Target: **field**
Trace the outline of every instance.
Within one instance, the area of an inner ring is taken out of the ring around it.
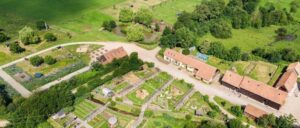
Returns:
[[[96,116],[94,119],[87,123],[89,124],[94,128],[109,128],[108,119],[111,117],[116,117],[117,119],[117,123],[116,128],[124,128],[128,126],[129,124],[133,123],[133,122],[135,118],[131,116],[123,114],[113,111],[109,109],[106,110],[102,113]]]
[[[162,4],[156,5],[153,9],[153,13],[155,18],[161,20],[162,20],[170,24],[171,24],[175,23],[177,18],[177,14],[181,13],[182,11],[186,11],[190,12],[193,11],[194,7],[199,4],[200,4],[202,0],[169,0],[165,2],[160,3]]]
[[[173,118],[175,117],[167,114],[163,114],[162,116],[158,116],[150,118],[148,118],[141,128],[171,128],[169,127],[174,128],[183,128],[186,122],[186,120],[185,119],[181,119]]]
[[[168,74],[164,72],[162,72],[158,74],[158,75],[151,79],[147,80],[141,85],[140,86],[137,90],[133,90],[132,92],[127,95],[127,98],[133,102],[134,104],[138,105],[142,105],[153,93],[167,82],[171,79],[171,76]]]
[[[75,104],[75,109],[73,113],[78,117],[81,119],[86,119],[84,118],[88,117],[89,113],[90,115],[92,111],[96,110],[99,106],[94,103],[90,102],[92,101],[85,100],[84,101],[79,103],[76,106]]]
[[[191,90],[192,86],[191,84],[186,83],[182,80],[174,80],[169,87],[162,92],[155,100],[153,104],[154,104],[158,105],[164,109],[174,109],[181,99]]]

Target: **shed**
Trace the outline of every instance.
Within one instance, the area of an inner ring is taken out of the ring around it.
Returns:
[[[110,125],[111,126],[115,126],[117,122],[117,118],[113,116],[109,118],[108,121]]]
[[[205,54],[203,54],[199,52],[197,54],[197,58],[202,59],[200,60],[207,61],[209,58],[209,56]]]
[[[112,90],[108,88],[103,88],[102,91],[103,95],[107,97],[112,97],[114,94]]]
[[[197,109],[196,111],[195,109],[195,115],[198,116],[203,116],[204,114],[204,113],[201,109]]]
[[[52,118],[55,119],[60,119],[65,117],[66,115],[64,111],[62,110],[60,110],[60,111],[53,115]]]

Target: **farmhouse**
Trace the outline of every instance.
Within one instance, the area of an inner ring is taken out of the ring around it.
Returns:
[[[256,119],[261,117],[267,114],[266,112],[260,109],[255,107],[250,104],[246,105],[246,106],[244,110],[244,114],[249,117],[255,120]]]
[[[233,72],[229,71],[227,71],[221,81],[222,81],[223,85],[233,88],[245,95],[246,95],[256,100],[272,107],[276,109],[280,109],[280,108],[284,103],[287,96],[287,93],[281,90],[279,90],[268,85],[262,82],[258,81],[257,81],[246,76],[241,76]]]
[[[104,53],[97,57],[95,58],[102,64],[107,64],[111,62],[115,59],[119,59],[124,57],[127,56],[127,52],[125,51],[123,47],[118,47],[120,48],[113,49],[105,53]]]
[[[213,79],[217,72],[217,68],[211,66],[205,63],[190,56],[187,56],[177,52],[177,51],[169,49],[166,49],[165,53],[164,51],[164,60],[165,60],[172,63],[177,66],[187,69],[187,71],[192,72],[195,77],[196,78],[203,81],[207,83],[210,83]]]

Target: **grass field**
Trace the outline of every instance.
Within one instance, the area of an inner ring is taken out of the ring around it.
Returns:
[[[193,11],[194,7],[199,4],[200,4],[202,0],[169,0],[165,2],[160,3],[162,4],[156,5],[153,9],[154,17],[157,19],[166,21],[167,23],[171,24],[175,23],[177,18],[177,14],[178,14],[183,11],[187,11],[189,12]]]
[[[186,120],[182,119],[178,119],[173,116],[166,114],[161,115],[163,116],[152,117],[154,118],[148,118],[144,124],[144,125],[140,127],[143,128],[183,128],[186,122]]]
[[[85,100],[81,102],[76,105],[75,104],[75,109],[73,113],[78,117],[81,119],[85,119],[90,113],[91,115],[91,112],[95,110],[100,106],[98,106],[94,103],[90,102],[92,101]]]
[[[146,81],[141,85],[140,86],[138,89],[133,91],[127,95],[127,98],[131,100],[134,104],[138,105],[142,105],[153,93],[167,82],[171,79],[171,76],[168,74],[164,72],[162,72],[153,78]],[[144,91],[139,95],[138,93],[139,91]]]
[[[187,83],[182,80],[174,80],[168,88],[163,91],[160,95],[160,96],[157,97],[153,103],[157,105],[158,105],[164,109],[169,109],[173,110],[181,99],[189,92],[192,87],[192,85]]]

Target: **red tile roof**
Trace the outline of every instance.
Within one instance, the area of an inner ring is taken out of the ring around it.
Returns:
[[[258,118],[262,116],[268,114],[266,112],[260,109],[255,107],[255,106],[250,105],[252,104],[247,104],[249,105],[246,105],[244,112],[256,118]]]
[[[244,78],[240,86],[240,88],[241,88],[248,91],[252,93],[260,96],[271,101],[281,105],[284,104],[285,100],[287,96],[287,93],[285,92],[272,87],[262,82],[258,81],[255,80],[248,77],[244,76]]]
[[[233,86],[239,88],[241,83],[243,79],[243,76],[241,76],[238,74],[234,72],[227,70],[224,75],[222,79],[222,82],[224,82]]]
[[[101,63],[106,64],[111,62],[115,59],[119,59],[124,57],[127,56],[127,52],[125,51],[123,47],[118,47],[120,48],[113,49],[105,53],[101,56],[97,58]]]
[[[298,77],[296,72],[293,70],[287,70],[289,71],[285,72],[279,80],[277,84],[276,83],[276,88],[281,88],[283,87],[288,92],[292,91],[292,90],[297,82]]]
[[[164,53],[164,56],[166,56],[176,60],[177,61],[181,62],[185,64],[190,67],[197,69],[199,71],[196,73],[196,77],[201,78],[205,80],[211,80],[215,74],[217,70],[218,69],[205,63],[190,56],[187,56],[177,52],[177,51],[169,49],[166,49]]]
[[[300,62],[294,62],[296,63],[292,63],[288,66],[287,70],[295,70],[298,75],[300,75]]]

